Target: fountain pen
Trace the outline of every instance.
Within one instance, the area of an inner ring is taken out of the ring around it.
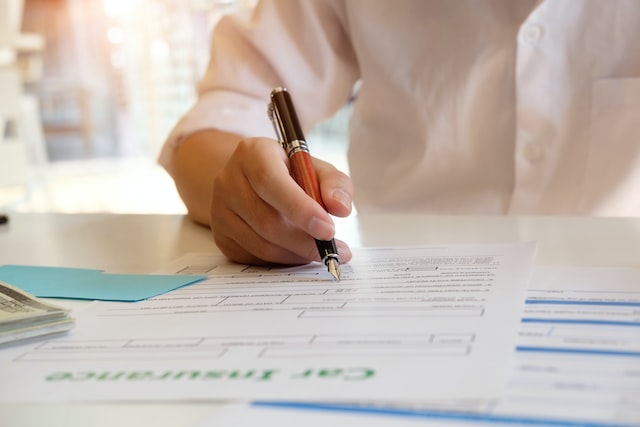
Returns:
[[[279,142],[287,154],[290,164],[291,175],[301,188],[311,197],[324,208],[316,173],[313,167],[308,147],[289,93],[286,88],[278,87],[271,92],[268,110],[269,116],[274,126],[275,132]],[[340,281],[340,262],[334,239],[326,241],[316,239],[316,243],[321,259],[334,279]]]

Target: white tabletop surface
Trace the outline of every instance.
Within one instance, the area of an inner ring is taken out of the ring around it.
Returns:
[[[217,251],[208,229],[195,224],[185,217],[178,215],[52,214],[30,214],[12,213],[8,224],[0,225],[0,264],[21,264],[96,268],[118,273],[149,273],[187,252],[210,252]],[[337,237],[354,246],[416,245],[445,243],[472,243],[538,241],[537,264],[621,266],[640,266],[640,218],[538,217],[462,216],[435,216],[375,215],[337,219]]]
[[[175,215],[52,214],[29,214],[11,213],[9,224],[0,225],[0,265],[15,264],[96,268],[118,273],[141,273],[152,272],[181,255],[191,252],[217,252],[208,229],[196,225],[184,217]],[[355,217],[337,221],[337,237],[356,246],[417,245],[441,243],[469,243],[538,241],[537,261],[538,265],[579,265],[640,267],[640,218],[495,217],[491,216],[380,216]],[[221,409],[216,404],[199,402],[191,404],[180,403],[146,404],[46,404],[0,405],[0,427],[22,426],[175,426],[192,425]]]

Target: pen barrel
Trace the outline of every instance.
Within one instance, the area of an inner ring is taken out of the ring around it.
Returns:
[[[299,120],[290,95],[284,88],[278,88],[273,90],[270,97],[277,125],[278,131],[285,146],[293,141],[303,141],[305,140],[301,125]]]
[[[336,245],[334,239],[328,241],[318,240],[315,241],[320,257],[322,262],[326,265],[329,260],[333,259],[339,263],[340,262]]]
[[[325,207],[321,196],[319,183],[312,164],[312,160],[310,154],[305,151],[300,150],[289,154],[289,158],[291,175],[301,188],[312,198],[324,208]]]
[[[305,192],[310,197],[326,210],[322,199],[318,180],[299,121],[290,96],[285,88],[275,88],[270,95],[271,101],[268,112],[276,130],[276,134],[288,156],[290,173],[294,180]],[[339,281],[340,274],[337,266],[340,263],[338,253],[334,239],[324,241],[315,239],[316,245],[322,262],[328,267],[330,273]]]
[[[310,155],[307,151],[299,150],[290,153],[289,158],[291,175],[301,188],[312,198],[324,208],[325,208],[320,191],[319,183],[312,164],[312,160]],[[331,258],[339,263],[338,251],[334,239],[328,241],[318,240],[315,241],[321,260],[326,265]]]

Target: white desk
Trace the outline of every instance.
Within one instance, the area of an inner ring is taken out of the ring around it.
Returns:
[[[104,269],[111,272],[134,273],[148,273],[187,252],[208,252],[217,251],[208,229],[197,225],[181,215],[48,214],[28,214],[12,213],[8,224],[0,226],[0,264],[21,264],[79,267]],[[507,242],[534,240],[538,242],[537,264],[619,266],[640,266],[640,218],[530,217],[466,216],[392,216],[381,215],[337,219],[337,237],[355,246],[410,245],[415,244]]]
[[[130,273],[151,272],[184,253],[217,251],[208,230],[198,226],[181,216],[156,215],[62,214],[12,214],[8,224],[0,226],[0,264],[21,264],[97,268],[113,272]],[[538,242],[537,263],[541,265],[579,265],[640,267],[640,219],[532,217],[430,216],[370,216],[337,221],[337,236],[355,246],[411,245],[416,244],[509,242],[534,240]],[[203,403],[185,404],[164,403],[155,405],[129,404],[106,404],[0,405],[0,426],[137,426],[141,425],[170,426],[189,425],[219,409],[216,405]]]

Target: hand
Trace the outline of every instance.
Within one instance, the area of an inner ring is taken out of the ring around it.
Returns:
[[[238,262],[250,264],[301,264],[320,259],[313,239],[328,240],[334,237],[334,224],[329,214],[344,217],[350,214],[353,188],[349,177],[326,162],[314,159],[314,164],[326,210],[304,192],[290,176],[285,152],[276,141],[266,138],[251,138],[240,141],[224,167],[216,176],[213,187],[210,224],[215,242],[225,255]],[[345,242],[335,240],[342,263],[351,260],[351,252]]]

